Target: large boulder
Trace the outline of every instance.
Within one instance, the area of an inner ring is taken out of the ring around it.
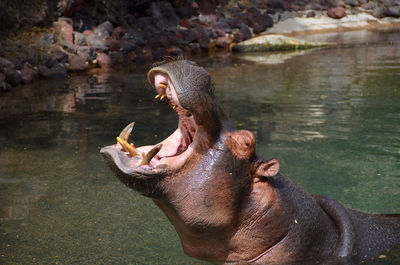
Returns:
[[[302,49],[306,49],[318,47],[325,47],[335,45],[335,44],[330,43],[308,42],[285,36],[281,35],[262,35],[264,36],[259,36],[239,43],[234,45],[232,50],[238,52],[249,52],[272,51],[297,50]]]

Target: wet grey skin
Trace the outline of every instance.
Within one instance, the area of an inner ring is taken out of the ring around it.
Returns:
[[[376,215],[362,213],[346,208],[333,199],[324,196],[308,194],[295,184],[279,173],[279,163],[276,159],[266,160],[255,153],[255,137],[251,132],[234,128],[214,97],[210,77],[204,69],[193,62],[185,60],[179,60],[166,63],[153,68],[148,72],[148,80],[158,93],[157,97],[166,100],[179,117],[178,129],[166,139],[153,145],[139,147],[132,154],[123,148],[124,142],[102,148],[100,152],[117,177],[129,187],[152,199],[167,216],[179,235],[185,253],[190,256],[220,264],[231,263],[246,264],[358,264],[368,257],[400,244],[400,215]],[[121,132],[120,137],[127,143],[133,122]]]

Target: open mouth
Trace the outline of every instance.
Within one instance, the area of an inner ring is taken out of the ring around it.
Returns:
[[[152,78],[154,87],[158,93],[155,98],[158,100],[165,100],[178,115],[179,119],[178,128],[168,137],[159,143],[152,145],[136,147],[131,143],[129,143],[129,138],[133,129],[134,121],[125,127],[117,138],[117,144],[110,146],[113,150],[119,152],[118,156],[124,161],[125,166],[135,171],[143,171],[171,170],[182,167],[193,151],[192,143],[198,128],[193,116],[190,112],[181,106],[174,86],[167,74],[160,72],[156,72]]]

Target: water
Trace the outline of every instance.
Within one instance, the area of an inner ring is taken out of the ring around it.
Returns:
[[[30,86],[19,87],[0,97],[0,264],[207,264],[184,255],[177,235],[165,216],[150,200],[123,186],[108,169],[98,153],[100,147],[111,144],[124,126],[132,121],[136,121],[133,138],[137,145],[152,144],[166,137],[176,128],[177,118],[167,105],[154,100],[155,93],[146,83],[146,77],[143,70],[134,70],[129,72],[88,76],[76,75],[67,80],[45,80]],[[373,32],[363,31],[337,35],[319,36],[327,40],[340,40],[343,44],[339,48],[292,53],[228,57],[224,56],[200,60],[214,78],[216,96],[237,127],[253,131],[257,137],[257,151],[265,157],[279,159],[283,173],[310,193],[331,196],[346,206],[354,209],[372,213],[400,213],[400,31]],[[394,264],[400,260],[400,249],[385,253],[386,257],[371,259],[367,264]],[[345,41],[361,35],[367,36],[368,44],[350,45]]]

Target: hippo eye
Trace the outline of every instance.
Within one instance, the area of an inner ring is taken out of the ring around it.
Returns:
[[[187,117],[189,117],[193,115],[189,112],[186,112],[185,115]]]

